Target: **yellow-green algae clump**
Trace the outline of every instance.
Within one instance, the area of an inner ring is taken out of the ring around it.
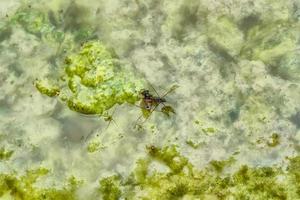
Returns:
[[[162,199],[166,200],[181,199],[254,199],[260,200],[271,199],[290,199],[292,200],[300,198],[300,175],[299,171],[300,163],[300,156],[290,158],[289,164],[286,170],[276,167],[264,167],[252,168],[245,165],[242,166],[232,174],[228,174],[224,172],[226,168],[230,166],[234,161],[230,157],[228,161],[211,161],[207,167],[201,170],[197,169],[183,156],[178,152],[176,146],[169,146],[161,148],[153,146],[147,147],[148,157],[137,160],[136,167],[129,177],[124,178],[119,175],[115,175],[103,178],[99,182],[99,192],[103,200],[132,199],[154,200]],[[24,175],[19,176],[14,173],[0,175],[0,198],[12,199],[37,200],[42,199],[57,200],[61,199],[68,200],[78,199],[76,192],[83,183],[72,177],[60,188],[51,186],[47,187],[38,186],[39,179],[50,172],[44,168],[40,168],[33,170],[28,170]],[[160,170],[160,168],[153,168],[153,164],[158,162],[162,165],[164,170]]]
[[[178,153],[175,146],[171,146],[162,148],[152,146],[147,148],[149,157],[139,160],[133,173],[128,178],[123,179],[119,176],[113,176],[105,178],[100,181],[100,191],[104,200],[109,200],[118,199],[122,197],[126,199],[133,199],[154,200],[162,199],[166,200],[181,199],[255,199],[259,200],[272,199],[300,199],[299,170],[300,161],[299,156],[291,159],[288,167],[286,171],[280,168],[274,167],[264,167],[252,168],[245,165],[241,166],[237,171],[231,174],[224,173],[224,169],[234,161],[230,158],[230,163],[226,161],[224,162],[213,161],[208,167],[202,170],[197,169],[183,156]],[[154,162],[159,162],[169,169],[163,171],[155,170],[151,167]],[[215,163],[218,163],[218,168],[215,167]]]
[[[43,168],[33,170],[29,170],[22,176],[18,176],[14,173],[10,174],[0,174],[0,195],[1,199],[5,199],[28,200],[39,200],[43,199],[48,200],[69,200],[76,199],[75,192],[80,182],[73,177],[68,180],[64,187],[60,188],[56,188],[52,187],[48,188],[37,187],[35,184],[37,183],[39,178],[48,174],[49,172],[47,169]]]
[[[65,101],[70,109],[85,114],[102,114],[116,104],[130,103],[131,104],[135,103],[139,98],[139,92],[142,88],[142,82],[134,77],[133,73],[125,70],[118,66],[110,51],[99,41],[91,41],[84,44],[78,54],[71,55],[65,58],[65,63],[64,72],[60,79],[62,80],[56,82],[47,80],[38,80],[36,83],[36,88],[42,93],[51,97],[54,96],[59,96],[61,100]]]
[[[0,160],[7,160],[12,156],[13,152],[14,151],[8,150],[6,150],[6,149],[2,147],[1,149],[0,147]]]
[[[92,153],[102,149],[106,147],[100,142],[98,141],[93,141],[89,143],[87,147],[87,151],[90,153]]]

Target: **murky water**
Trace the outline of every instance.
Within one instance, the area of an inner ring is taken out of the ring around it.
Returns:
[[[0,147],[13,152],[9,159],[0,162],[0,173],[13,173],[22,174],[27,170],[42,167],[50,169],[51,173],[37,183],[48,187],[53,184],[58,187],[71,176],[85,181],[77,192],[78,199],[85,199],[85,194],[90,199],[96,199],[95,192],[100,179],[116,173],[127,178],[135,167],[137,160],[147,155],[146,146],[153,145],[160,147],[169,146],[175,144],[180,154],[184,156],[198,169],[202,169],[214,160],[225,160],[233,156],[236,161],[229,171],[234,170],[244,164],[252,167],[275,166],[286,167],[288,158],[299,155],[300,137],[300,4],[299,0],[223,0],[215,1],[201,0],[160,1],[156,0],[64,1],[9,1],[0,0],[0,143]],[[90,41],[100,41],[116,55],[119,70],[128,70],[134,73],[137,79],[142,79],[153,95],[157,96],[151,85],[161,96],[174,85],[179,85],[177,89],[166,96],[167,104],[173,107],[176,113],[168,116],[158,111],[162,105],[145,120],[141,117],[141,109],[131,104],[116,105],[107,112],[112,113],[114,121],[110,123],[100,116],[82,114],[71,110],[61,99],[41,94],[34,85],[36,79],[58,78],[63,71],[66,56],[78,53],[84,43]],[[91,144],[95,144],[95,149],[89,150]],[[137,121],[140,125],[140,129],[135,128]],[[159,165],[152,169],[161,169]]]

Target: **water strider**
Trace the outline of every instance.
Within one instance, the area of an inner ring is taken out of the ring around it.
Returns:
[[[135,127],[136,126],[138,125],[138,121],[142,118],[140,117],[144,117],[146,119],[141,123],[143,123],[150,117],[154,110],[155,111],[161,112],[163,113],[169,117],[171,113],[175,114],[175,110],[170,105],[166,105],[167,101],[165,98],[168,94],[174,91],[178,86],[176,85],[172,86],[166,93],[161,96],[158,93],[152,85],[150,84],[151,87],[156,94],[158,96],[151,94],[149,90],[145,89],[140,92],[141,96],[140,105],[136,107],[140,107],[142,110],[142,114],[136,121]],[[156,110],[161,104],[163,105],[160,110]]]

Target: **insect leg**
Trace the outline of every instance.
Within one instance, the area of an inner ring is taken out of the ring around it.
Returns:
[[[151,109],[149,114],[142,123],[142,124],[146,122],[153,112],[160,104],[159,102],[157,105],[155,105],[153,109]]]
[[[174,90],[178,88],[178,86],[177,85],[173,85],[161,98],[165,97],[166,96],[170,93],[174,91]]]
[[[160,97],[160,96],[153,86],[151,85],[153,84],[149,83],[150,86],[154,91],[159,98],[163,98],[164,97]],[[165,106],[165,105],[162,101],[161,103]]]

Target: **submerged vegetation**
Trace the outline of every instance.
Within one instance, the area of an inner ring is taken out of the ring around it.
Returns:
[[[300,198],[300,176],[299,172],[300,160],[299,156],[289,159],[289,164],[286,171],[278,167],[261,167],[253,168],[245,165],[241,166],[234,173],[226,173],[225,169],[230,167],[235,161],[231,158],[224,161],[211,161],[209,166],[201,170],[196,168],[183,156],[178,152],[175,146],[171,146],[160,148],[152,145],[147,147],[148,155],[144,158],[138,159],[136,166],[131,175],[127,177],[123,177],[119,175],[110,176],[103,178],[99,181],[99,188],[100,196],[105,200],[115,200],[123,198],[128,199],[143,199],[155,200],[161,199],[168,200],[181,198],[186,199],[253,199],[263,200],[266,199],[291,200]],[[18,199],[30,200],[41,199],[57,200],[62,199],[76,199],[76,191],[83,182],[76,180],[76,177],[71,177],[63,188],[40,188],[35,185],[41,177],[45,176],[50,172],[46,169],[43,168],[35,170],[27,171],[26,174],[20,177],[14,174],[1,174],[0,179],[0,197],[5,197],[12,196]],[[159,168],[152,167],[156,164]]]
[[[296,199],[300,198],[299,173],[298,171],[300,162],[299,156],[290,159],[287,171],[277,167],[261,167],[253,168],[243,165],[233,173],[225,173],[224,169],[229,166],[234,162],[231,157],[228,161],[211,161],[212,170],[210,167],[200,170],[195,168],[184,156],[180,155],[174,146],[160,148],[151,146],[146,149],[148,149],[148,157],[137,161],[136,168],[128,178],[123,179],[117,176],[108,177],[100,181],[100,189],[104,200],[109,200],[118,199],[122,197],[126,199],[136,199],[155,200],[162,199],[166,200],[177,199],[253,199],[261,200],[268,199],[276,199],[280,200],[285,199]],[[163,166],[156,169],[151,168],[155,162],[159,162]],[[162,171],[161,168],[167,168]]]
[[[0,197],[3,199],[10,199],[12,198],[18,200],[39,200],[43,199],[52,200],[71,200],[75,199],[75,192],[78,187],[80,182],[73,177],[72,177],[67,181],[68,183],[62,188],[54,188],[56,187],[51,188],[47,187],[48,188],[41,188],[35,185],[41,177],[45,176],[50,172],[44,168],[32,170],[26,172],[26,174],[22,176],[18,176],[17,174],[0,174]]]
[[[96,8],[96,1],[85,7],[86,1],[70,1],[69,5],[62,4],[63,10],[56,1],[44,11],[41,0],[31,6],[25,1],[0,23],[0,47],[2,52],[0,74],[0,129],[7,134],[1,138],[0,161],[0,199],[35,200],[45,199],[52,200],[94,199],[113,200],[123,199],[164,200],[182,199],[186,200],[207,199],[291,200],[300,199],[300,103],[300,58],[299,54],[300,4],[292,0],[248,0],[244,2],[232,0],[232,5],[226,1],[187,0],[173,1],[99,1]],[[131,111],[116,113],[125,131],[116,140],[117,128],[108,130],[110,122],[117,124],[109,113],[112,107],[124,104],[134,104],[140,100],[144,119],[135,120],[146,126],[137,125],[138,129],[129,129]],[[144,90],[147,81],[164,88],[168,85],[180,84],[179,92],[166,104],[165,96],[176,89],[175,85],[161,96],[155,91]],[[86,115],[101,116],[108,124],[106,129],[90,122]],[[57,179],[57,175],[69,177],[73,172],[82,175],[88,182],[81,182],[74,176],[67,180]],[[82,146],[82,141],[88,133],[87,139],[96,129],[98,138]],[[25,166],[29,169],[44,162],[46,167],[22,172]],[[158,115],[148,120],[155,109],[165,115]],[[163,120],[168,117],[176,113],[172,120]],[[151,142],[144,153],[143,147]]]

